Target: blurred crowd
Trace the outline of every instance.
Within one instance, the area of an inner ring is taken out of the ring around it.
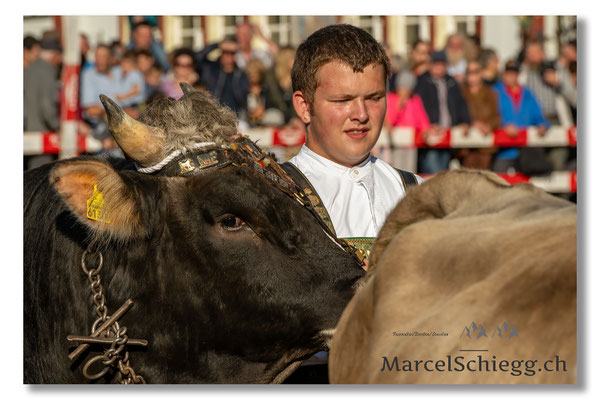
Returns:
[[[576,124],[577,98],[577,54],[576,41],[561,45],[560,56],[555,60],[548,60],[544,53],[543,41],[529,40],[516,57],[501,65],[494,49],[481,47],[478,38],[457,34],[448,36],[444,49],[433,50],[424,40],[415,42],[408,56],[404,58],[389,54],[394,72],[389,84],[388,106],[385,123],[389,129],[395,127],[411,127],[423,132],[424,141],[432,147],[441,141],[446,130],[459,126],[466,136],[474,129],[487,136],[500,129],[512,137],[530,126],[536,127],[539,135],[544,135],[550,126],[557,125],[569,128]],[[499,172],[520,172],[530,175],[543,175],[554,170],[576,170],[576,148],[535,148],[518,148],[445,149],[425,148],[418,150],[418,172],[428,174],[451,168],[453,164],[469,168],[490,169]],[[407,155],[400,150],[399,157]]]
[[[558,59],[550,60],[545,56],[543,41],[529,40],[515,58],[501,65],[494,49],[481,47],[478,38],[454,34],[448,37],[444,49],[432,49],[429,43],[417,40],[406,55],[389,54],[393,72],[390,77],[384,135],[398,127],[410,127],[422,132],[426,143],[433,146],[441,140],[446,130],[459,126],[466,136],[474,128],[486,136],[500,129],[513,136],[530,126],[536,126],[541,136],[553,125],[568,127],[576,125],[577,99],[577,42],[562,43]],[[130,18],[132,36],[127,46],[118,41],[97,45],[91,50],[86,35],[80,35],[81,63],[80,88],[81,131],[103,142],[103,152],[117,155],[120,151],[108,132],[106,117],[98,96],[103,93],[116,101],[135,119],[148,104],[164,96],[178,98],[183,95],[178,83],[185,82],[201,90],[208,90],[224,104],[236,111],[240,122],[240,131],[263,126],[282,128],[302,136],[305,127],[295,114],[292,101],[291,71],[295,54],[295,48],[278,46],[256,25],[245,23],[237,25],[235,34],[196,52],[188,48],[178,48],[167,55],[160,41],[155,39],[157,21],[151,18],[139,19]],[[522,172],[529,175],[544,174],[556,170],[576,170],[576,148],[531,148],[438,149],[424,148],[418,150],[417,172],[428,174],[460,165],[471,168],[489,169],[499,172]],[[59,108],[60,72],[62,62],[62,50],[57,34],[50,32],[40,39],[29,36],[24,38],[24,131],[59,131]],[[398,167],[404,167],[401,160],[410,158],[408,149],[392,149],[389,162]],[[260,37],[266,45],[263,49],[252,48],[254,36]],[[41,156],[32,158],[26,168],[48,161]],[[93,52],[93,63],[87,56]]]

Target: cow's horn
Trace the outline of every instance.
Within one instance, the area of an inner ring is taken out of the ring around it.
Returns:
[[[106,111],[109,124],[109,129],[118,144],[125,153],[143,167],[148,167],[154,165],[159,162],[164,158],[163,150],[164,146],[164,140],[160,134],[152,127],[144,124],[132,118],[128,115],[111,99],[104,95],[100,95],[100,99]]]
[[[191,92],[195,91],[195,90],[192,86],[187,83],[183,82],[180,82],[179,84],[181,89],[182,89],[184,95]]]

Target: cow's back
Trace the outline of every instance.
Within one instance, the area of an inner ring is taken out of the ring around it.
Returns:
[[[352,300],[339,323],[334,337],[330,359],[330,378],[333,383],[502,383],[574,382],[576,378],[576,207],[530,186],[507,187],[484,174],[462,172],[457,174],[461,185],[452,173],[440,176],[437,184],[431,182],[414,189],[390,216],[379,237],[370,278]],[[490,361],[537,359],[540,363],[558,356],[566,362],[567,373],[543,373],[535,366],[534,376],[527,376],[522,365],[520,376],[506,372],[443,372],[415,370],[414,360],[442,360],[461,356],[464,363],[479,356]],[[464,330],[474,322],[487,330],[487,336],[468,338]],[[505,323],[518,331],[518,336],[500,339],[495,331]],[[447,334],[447,336],[405,336],[413,332]],[[403,360],[411,360],[413,371],[403,370]],[[396,371],[393,358],[396,357],[400,371]]]

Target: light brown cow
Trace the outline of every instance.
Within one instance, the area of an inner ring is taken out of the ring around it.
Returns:
[[[374,245],[370,269],[364,284],[349,303],[337,327],[332,343],[329,362],[330,382],[335,383],[576,383],[577,339],[576,281],[577,277],[577,236],[576,205],[552,196],[529,184],[510,186],[493,174],[479,171],[463,170],[438,175],[422,185],[410,189],[406,197],[389,216]]]

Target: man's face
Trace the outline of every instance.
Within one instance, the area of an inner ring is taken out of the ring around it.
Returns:
[[[572,45],[571,44],[567,44],[562,47],[561,52],[563,57],[564,57],[569,61],[577,61],[577,52],[576,48]]]
[[[238,49],[237,43],[230,41],[223,41],[218,47],[223,51],[219,59],[221,65],[224,70],[229,73],[233,71],[235,66],[235,54]]]
[[[533,44],[529,45],[526,51],[526,55],[525,55],[527,63],[531,65],[539,65],[544,59],[544,52],[542,47],[538,44]]]
[[[339,164],[349,167],[354,166],[366,159],[378,139],[384,119],[386,107],[386,89],[383,66],[376,64],[372,64],[366,67],[363,72],[356,72],[347,64],[337,61],[332,61],[322,66],[317,73],[318,86],[315,92],[310,115],[307,111],[299,116],[308,124],[307,129],[307,146],[316,153]]]
[[[237,41],[240,45],[241,48],[245,49],[250,48],[250,45],[253,35],[251,26],[248,24],[242,24],[237,27],[236,31],[236,35]]]
[[[412,52],[413,63],[417,64],[428,63],[430,58],[429,53],[429,46],[425,43],[419,43]]]
[[[26,59],[29,64],[37,60],[39,57],[41,51],[41,47],[39,44],[35,44],[30,48],[32,49],[28,49],[24,48],[25,59]]]
[[[98,47],[95,53],[95,62],[96,68],[98,72],[105,73],[108,71],[109,67],[109,61],[110,53],[108,48],[102,47]]]
[[[138,27],[134,30],[133,37],[134,41],[137,49],[149,49],[152,41],[152,34],[151,27],[144,25]]]
[[[446,72],[446,63],[441,61],[431,62],[429,69],[429,71],[432,77],[437,78],[441,78],[445,76]]]
[[[468,63],[466,71],[466,81],[469,86],[477,86],[482,84],[481,65],[477,61],[472,61]]]
[[[506,85],[507,86],[513,88],[511,87],[516,87],[518,84],[518,72],[510,70],[508,70],[504,72],[503,76],[503,80]]]

